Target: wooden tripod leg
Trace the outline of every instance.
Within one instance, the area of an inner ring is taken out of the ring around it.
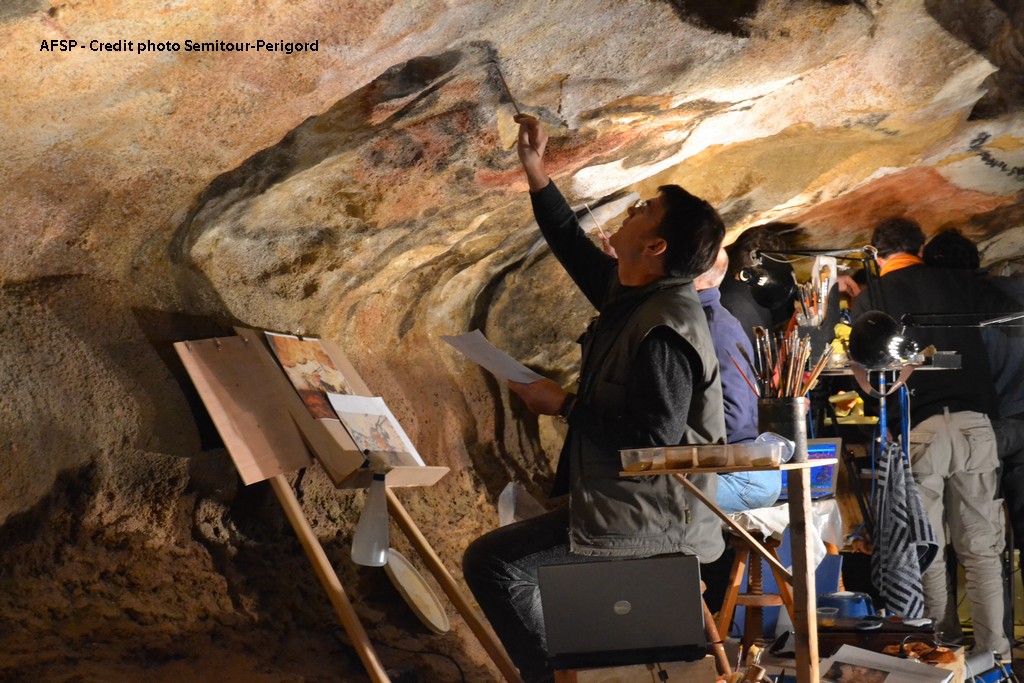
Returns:
[[[390,487],[387,491],[389,507],[392,516],[417,551],[419,555],[489,655],[501,673],[509,683],[522,683],[517,669],[508,656],[501,644],[487,626],[482,616],[455,581],[411,517]]]
[[[389,683],[390,680],[350,602],[338,577],[313,531],[290,485],[283,475],[277,475],[268,480],[326,592],[342,624],[373,683]]]

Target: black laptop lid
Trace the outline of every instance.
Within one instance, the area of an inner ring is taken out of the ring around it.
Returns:
[[[695,556],[673,555],[641,559],[613,560],[539,567],[539,582],[549,655],[557,667],[575,667],[700,659],[706,652],[699,563]]]

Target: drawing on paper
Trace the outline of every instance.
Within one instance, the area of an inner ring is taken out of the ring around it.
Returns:
[[[382,398],[332,394],[328,397],[336,413],[358,449],[370,458],[373,464],[391,466],[423,466],[424,462],[417,452],[413,444]]]
[[[888,677],[888,672],[883,671],[866,666],[842,662],[835,662],[822,676],[822,682],[847,683],[884,683]]]
[[[387,416],[348,412],[338,414],[341,421],[357,446],[362,452],[375,451],[389,453],[398,453],[407,452],[400,436]]]
[[[267,332],[266,336],[271,348],[295,389],[313,417],[317,419],[338,419],[327,396],[328,393],[345,394],[353,394],[352,388],[322,346],[319,339],[311,338],[301,339],[291,335],[284,335]]]

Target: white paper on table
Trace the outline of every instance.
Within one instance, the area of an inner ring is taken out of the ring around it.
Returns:
[[[331,404],[347,431],[361,450],[380,453],[407,454],[420,466],[426,465],[415,449],[411,441],[381,397],[368,397],[328,393]]]
[[[504,379],[527,384],[542,380],[543,376],[527,368],[504,352],[493,346],[479,330],[475,330],[458,336],[440,336],[443,340],[465,356],[498,377]]]
[[[844,643],[832,657],[821,662],[819,666],[823,681],[839,680],[826,676],[833,665],[845,664],[857,667],[865,667],[880,674],[877,678],[871,677],[869,672],[862,670],[860,679],[850,679],[844,678],[840,680],[879,680],[885,683],[945,683],[953,679],[954,672],[907,659],[866,650]]]

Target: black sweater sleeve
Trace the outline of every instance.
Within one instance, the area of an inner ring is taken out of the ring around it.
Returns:
[[[595,245],[582,229],[574,213],[561,194],[553,181],[542,189],[530,195],[536,220],[541,231],[552,251],[570,276],[594,307],[600,309],[607,295],[618,262]]]
[[[569,417],[569,422],[575,427],[583,430],[597,442],[614,444],[616,448],[640,448],[680,444],[685,430],[692,396],[694,374],[690,356],[692,350],[672,329],[658,326],[642,342],[633,367],[633,372],[625,388],[625,409],[621,415],[606,415],[584,402],[577,403]]]

